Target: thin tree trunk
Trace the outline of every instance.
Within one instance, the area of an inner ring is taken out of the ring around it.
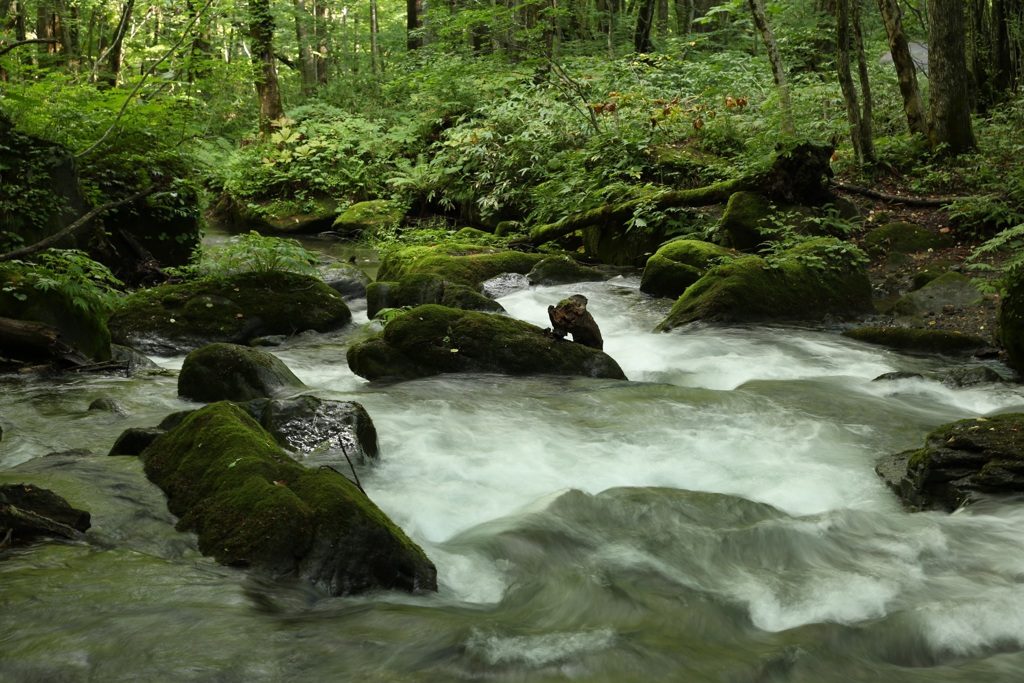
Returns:
[[[929,139],[933,148],[943,145],[948,152],[955,155],[975,149],[976,144],[970,116],[969,77],[966,61],[964,14],[962,0],[927,0],[930,18],[929,53]]]
[[[656,0],[641,0],[639,7],[636,26],[634,34],[634,51],[638,54],[647,53],[653,51],[653,46],[651,42],[650,37],[654,15]]]
[[[795,126],[793,120],[792,109],[787,80],[781,57],[775,37],[767,18],[763,0],[748,0],[754,18],[754,22],[765,45],[779,97],[781,116],[781,132],[785,135],[795,134]]]
[[[370,36],[371,70],[374,75],[378,73],[379,50],[378,39],[379,28],[378,19],[378,9],[377,0],[370,0]]]
[[[655,21],[656,31],[659,38],[663,38],[667,35],[669,18],[669,0],[656,0],[656,8]]]
[[[329,61],[328,16],[325,0],[315,0],[314,11],[315,20],[314,29],[315,43],[317,47],[317,54],[315,58],[317,69],[317,80],[320,85],[328,83],[330,63]]]
[[[122,54],[123,40],[132,16],[134,5],[134,0],[128,0],[122,8],[121,16],[110,45],[105,56],[106,69],[101,78],[110,87],[116,87],[120,76],[122,65]]]
[[[861,135],[861,123],[860,108],[856,89],[851,72],[849,55],[852,45],[850,0],[837,0],[837,59],[836,63],[839,81],[846,106],[851,141],[859,164],[863,164],[865,160],[865,152]]]
[[[909,129],[913,133],[928,134],[924,105],[918,88],[915,65],[911,57],[907,38],[902,27],[901,11],[897,0],[877,0],[887,33],[889,45],[897,75]]]
[[[406,4],[407,10],[407,50],[411,51],[422,47],[422,40],[417,34],[418,30],[422,27],[421,17],[422,9],[422,0],[407,0]]]
[[[269,135],[273,121],[283,118],[284,112],[278,82],[273,49],[274,21],[270,11],[270,0],[250,0],[249,6],[250,18],[250,33],[252,40],[252,60],[257,72],[255,82],[259,103],[259,128],[264,135]]]
[[[302,93],[307,96],[312,95],[317,86],[317,68],[310,40],[309,26],[311,18],[305,4],[305,0],[294,0],[296,37],[299,52],[300,70],[302,82]]]
[[[875,160],[875,152],[873,142],[873,99],[871,90],[867,57],[865,52],[861,14],[861,0],[852,0],[852,23],[854,46],[857,58],[859,80],[863,102],[861,113],[860,132],[865,160],[870,161]]]

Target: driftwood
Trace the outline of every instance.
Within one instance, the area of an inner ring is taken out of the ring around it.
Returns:
[[[69,539],[76,539],[91,526],[90,513],[72,507],[61,497],[51,491],[23,484],[0,486],[0,534],[7,545],[13,540],[30,540],[40,536],[58,537]]]
[[[85,366],[93,362],[77,350],[60,339],[61,334],[58,329],[41,323],[0,317],[0,349],[4,355],[26,360],[59,361],[77,366]]]
[[[831,186],[843,191],[893,203],[899,203],[910,206],[935,207],[942,207],[965,198],[952,196],[938,197],[919,197],[884,193],[873,189],[831,180]]]
[[[557,306],[548,306],[548,313],[552,326],[550,334],[558,339],[564,339],[567,334],[571,334],[574,342],[599,350],[603,350],[603,339],[598,326],[592,315],[587,310],[588,299],[584,295],[575,294],[559,302]]]
[[[706,206],[725,203],[733,193],[743,191],[757,191],[774,201],[818,206],[834,200],[826,180],[832,176],[830,161],[834,148],[830,146],[805,143],[778,155],[768,171],[758,175],[716,183],[701,188],[661,192],[645,197],[609,205],[570,215],[557,222],[535,227],[530,231],[530,241],[535,245],[559,238],[580,229],[607,224],[625,225],[639,210],[663,211],[670,208]]]

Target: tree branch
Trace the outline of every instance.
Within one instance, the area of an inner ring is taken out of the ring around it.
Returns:
[[[6,46],[0,47],[0,57],[16,48],[29,44],[48,43],[55,44],[59,42],[57,39],[44,39],[37,38],[33,39],[28,39],[16,42]]]
[[[67,237],[72,236],[85,229],[94,218],[107,211],[138,200],[154,192],[158,188],[152,187],[135,194],[130,197],[105,204],[93,209],[59,232],[29,246],[0,255],[0,262],[8,261],[28,256],[48,248]]]
[[[935,207],[942,207],[967,197],[948,196],[944,197],[919,197],[889,194],[861,186],[845,184],[832,179],[830,183],[832,187],[847,192],[894,203],[900,203],[910,206]]]

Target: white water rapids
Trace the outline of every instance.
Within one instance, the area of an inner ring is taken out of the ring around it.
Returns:
[[[88,543],[0,551],[0,681],[368,681],[1024,681],[1024,505],[1002,500],[948,514],[905,513],[872,470],[877,457],[921,445],[925,433],[946,421],[1024,408],[1024,388],[1010,384],[952,390],[941,383],[942,374],[964,361],[903,355],[822,332],[794,328],[710,327],[669,334],[650,333],[669,305],[639,295],[635,278],[521,291],[500,299],[511,315],[546,327],[546,305],[582,292],[628,382],[544,377],[445,376],[391,385],[372,385],[350,373],[343,354],[350,341],[368,333],[363,320],[337,334],[302,336],[273,351],[320,397],[359,401],[368,409],[381,438],[382,462],[359,473],[368,494],[437,563],[441,587],[438,596],[377,595],[330,599],[304,586],[260,580],[198,556],[191,536],[175,532],[159,491],[147,483],[134,459],[103,457],[116,436],[128,426],[149,426],[187,405],[176,398],[174,376],[129,379],[93,377],[47,382],[16,377],[0,378],[0,481],[46,485],[94,514]],[[73,447],[88,447],[98,456],[60,465],[40,455]],[[96,396],[113,396],[126,407],[127,417],[85,411]],[[876,376],[896,370],[920,372],[925,378],[872,382]],[[160,364],[176,371],[182,358],[166,358]]]

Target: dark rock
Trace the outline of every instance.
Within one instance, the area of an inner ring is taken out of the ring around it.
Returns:
[[[288,399],[259,399],[239,404],[267,430],[279,445],[292,451],[308,454],[325,449],[343,449],[354,462],[362,463],[379,458],[379,449],[376,429],[366,409],[359,403],[328,400],[309,395]]]
[[[88,407],[88,411],[107,412],[122,416],[128,415],[128,411],[124,408],[122,404],[115,399],[107,397],[101,397],[92,401]]]
[[[156,363],[144,355],[128,347],[116,344],[111,344],[112,356],[112,360],[124,363],[130,375],[138,372],[159,370],[160,368]]]
[[[351,314],[341,295],[316,278],[287,272],[241,273],[218,281],[203,281],[178,285],[166,285],[139,291],[130,296],[110,318],[109,325],[115,341],[146,352],[171,355],[192,350],[213,342],[245,344],[257,337],[279,334],[292,335],[307,330],[324,332],[340,328],[351,321]]]
[[[280,392],[302,390],[305,385],[275,356],[259,349],[239,345],[218,343],[206,346],[191,352],[184,360],[178,379],[178,394],[184,398],[197,401],[210,402],[225,400],[245,401],[257,398],[269,398]]]
[[[225,565],[242,566],[275,578],[302,577],[333,595],[347,595],[378,589],[412,591],[436,590],[436,569],[423,552],[347,478],[329,469],[308,470],[290,458],[248,414],[233,403],[221,402],[190,413],[179,426],[156,439],[141,455],[147,476],[167,494],[169,510],[179,517],[178,530],[196,532],[200,550]]]
[[[893,372],[885,373],[874,378],[872,381],[894,381],[906,379],[923,379],[923,375],[919,373],[899,371],[895,371]]]
[[[987,347],[989,343],[982,337],[943,330],[897,327],[886,327],[866,326],[843,331],[843,336],[867,343],[880,345],[900,350],[924,353],[936,353],[950,355],[969,355]]]
[[[1024,414],[1015,413],[984,418],[968,419],[944,425],[927,435],[923,448],[889,456],[879,461],[876,470],[907,508],[912,510],[933,509],[952,511],[975,500],[981,495],[1018,495],[1024,492]]]
[[[372,280],[365,272],[356,266],[348,263],[334,263],[320,271],[326,284],[340,294],[347,300],[362,298],[366,296],[367,287]]]
[[[943,384],[952,388],[963,388],[985,383],[1001,383],[1006,381],[998,372],[988,366],[981,365],[968,368],[959,368],[949,371],[942,379]]]
[[[814,238],[770,259],[749,256],[712,268],[684,292],[658,329],[664,332],[691,322],[819,321],[829,317],[854,317],[874,310],[870,282],[863,264],[863,253],[833,238]]]
[[[492,299],[497,299],[517,291],[529,288],[530,283],[526,275],[518,273],[504,273],[482,282],[481,289],[484,295]]]
[[[622,370],[614,360],[603,352],[578,344],[555,339],[540,328],[525,322],[497,315],[453,309],[434,305],[426,305],[415,308],[392,319],[377,337],[349,346],[347,357],[350,368],[359,376],[372,380],[406,380],[446,373],[497,373],[513,375],[548,374],[625,379]]]
[[[51,491],[24,484],[17,485],[0,485],[0,547],[12,541],[27,541],[42,536],[54,536],[67,539],[76,539],[90,527],[90,514],[86,511],[75,509],[64,499]]]
[[[595,268],[585,266],[568,256],[551,256],[537,262],[527,275],[530,285],[544,285],[549,286],[608,280],[608,276]]]
[[[159,436],[164,433],[165,429],[155,428],[141,428],[135,427],[123,431],[116,440],[108,454],[112,456],[137,456]]]
[[[249,342],[249,346],[256,347],[267,347],[271,348],[275,347],[279,347],[283,345],[288,338],[284,335],[268,335],[270,336],[258,337]]]

